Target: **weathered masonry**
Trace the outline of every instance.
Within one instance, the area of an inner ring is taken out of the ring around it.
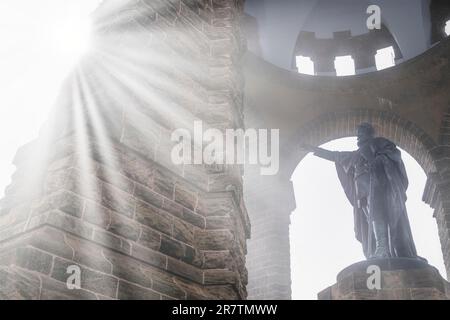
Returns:
[[[137,1],[105,1],[94,15],[96,26],[96,52],[85,58],[64,87],[60,101],[38,139],[20,149],[15,160],[17,171],[1,205],[0,226],[0,299],[245,299],[247,280],[245,265],[246,241],[250,234],[250,226],[243,198],[241,167],[235,166],[173,166],[170,160],[171,132],[177,128],[189,128],[195,119],[218,128],[240,128],[243,124],[243,83],[239,61],[244,49],[239,26],[243,1],[225,0]],[[81,267],[81,290],[67,290],[68,267],[73,265]]]

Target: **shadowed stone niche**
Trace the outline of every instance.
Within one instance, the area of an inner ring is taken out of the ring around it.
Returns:
[[[21,148],[14,161],[17,169],[0,207],[0,299],[243,299],[247,298],[246,240],[250,235],[250,226],[242,194],[242,172],[239,166],[176,165],[170,157],[174,144],[170,135],[177,129],[192,130],[195,121],[203,121],[204,125],[222,130],[242,127],[243,85],[239,62],[244,49],[239,26],[243,1],[229,0],[189,0],[169,1],[132,0],[127,1],[104,1],[94,15],[95,27],[94,50],[84,58],[65,84],[58,103],[38,139]],[[70,276],[78,274],[79,284]]]
[[[445,0],[430,0],[430,11],[432,28],[431,33],[431,40],[433,44],[438,42],[442,40],[448,36],[445,33],[445,28],[446,22],[450,20],[450,3]]]

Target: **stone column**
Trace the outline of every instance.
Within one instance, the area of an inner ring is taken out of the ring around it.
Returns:
[[[436,218],[441,245],[443,253],[444,262],[447,272],[447,277],[450,277],[450,206],[448,200],[449,196],[447,191],[450,187],[450,182],[447,177],[445,180],[440,174],[436,173],[428,177],[423,197],[423,200],[434,209],[434,217]]]
[[[245,180],[245,198],[252,226],[252,234],[248,244],[247,266],[249,275],[249,282],[248,287],[249,299],[291,299],[290,240],[289,234],[290,216],[295,207],[295,201],[292,184],[289,180],[282,179],[278,176],[270,177],[264,177],[255,172],[246,169]]]
[[[241,170],[236,166],[175,165],[171,159],[172,148],[171,133],[178,128],[192,129],[194,121],[201,120],[207,126],[222,129],[240,127],[242,122],[242,83],[239,62],[243,49],[239,24],[243,2],[233,0],[197,1],[162,1],[136,0],[125,2],[105,1],[95,14],[97,34],[95,51],[84,59],[66,84],[58,106],[37,140],[22,148],[15,159],[17,170],[1,204],[0,223],[0,299],[245,299],[247,279],[245,265],[246,239],[249,235],[249,222],[243,201]],[[66,283],[74,267],[81,272],[81,287],[70,291]]]

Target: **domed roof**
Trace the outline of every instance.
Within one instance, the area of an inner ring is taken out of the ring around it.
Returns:
[[[359,37],[371,34],[366,23],[370,15],[366,12],[370,5],[378,5],[381,10],[381,20],[383,25],[394,40],[393,46],[397,45],[402,58],[398,63],[415,57],[431,47],[431,36],[432,24],[430,12],[430,0],[327,0],[246,0],[245,11],[248,16],[248,25],[253,26],[248,36],[249,50],[275,65],[282,68],[292,70],[292,64],[300,33],[313,33],[315,38],[323,40],[329,39],[333,40],[337,34],[348,34],[352,37]]]

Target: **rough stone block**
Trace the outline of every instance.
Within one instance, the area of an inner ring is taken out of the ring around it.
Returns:
[[[173,230],[173,234],[174,238],[185,243],[190,244],[194,244],[194,236],[195,230],[193,226],[181,220],[177,219],[174,220]]]
[[[48,226],[44,226],[30,233],[28,237],[24,238],[23,243],[54,255],[56,255],[68,259],[73,259],[74,255],[74,250],[71,245],[66,242],[67,236],[64,232],[53,227]]]
[[[172,235],[173,231],[173,218],[169,215],[157,208],[151,205],[146,204],[139,201],[136,208],[136,220],[144,225],[154,229],[162,232],[168,235]]]
[[[153,165],[145,161],[138,156],[131,153],[121,153],[119,162],[120,172],[131,180],[149,188],[153,188],[153,174],[154,170]]]
[[[75,263],[84,265],[95,270],[105,273],[112,273],[112,266],[110,262],[106,259],[104,255],[102,246],[96,244],[92,242],[81,239],[70,235],[66,235],[65,241],[73,250],[74,254],[72,259]]]
[[[232,215],[234,211],[234,204],[231,198],[223,197],[199,198],[198,208],[197,206],[196,212],[204,216],[211,217],[224,217]]]
[[[232,258],[229,251],[225,250],[226,251],[207,251],[203,252],[204,256],[204,268],[209,269],[225,269],[230,268],[230,262]]]
[[[152,229],[142,226],[141,229],[141,234],[139,238],[138,243],[144,246],[145,247],[155,250],[159,250],[159,249],[161,245],[161,233],[157,232]]]
[[[100,227],[106,227],[110,225],[112,219],[111,216],[114,212],[112,210],[100,205],[90,201],[87,201],[85,209],[83,216],[83,220],[85,220],[90,223],[91,223]]]
[[[147,188],[143,186],[137,184],[135,192],[135,196],[136,198],[159,208],[161,207],[163,202],[163,198],[161,196]]]
[[[0,256],[0,265],[9,266],[13,265],[21,268],[40,273],[48,275],[52,269],[53,257],[50,255],[44,252],[31,247],[20,247],[7,252]]]
[[[237,279],[237,275],[235,272],[227,270],[206,270],[204,273],[204,282],[206,285],[231,284],[235,284]]]
[[[175,182],[174,178],[170,175],[166,173],[159,169],[156,169],[154,173],[154,186],[153,190],[157,193],[162,195],[167,198],[172,199],[174,198],[174,194]]]
[[[40,297],[40,281],[39,277],[29,272],[24,271],[9,267],[0,266],[0,300],[38,300]]]
[[[109,168],[105,165],[101,165],[98,170],[96,174],[99,179],[114,186],[127,193],[132,194],[134,191],[135,185],[133,181],[129,179],[125,176],[119,173],[118,173],[116,169]]]
[[[123,300],[160,300],[162,295],[152,290],[121,280],[119,283],[118,294],[118,299]]]
[[[33,209],[33,215],[38,215],[56,209],[73,216],[79,218],[82,216],[84,208],[84,200],[80,197],[72,192],[63,190],[49,196],[39,203],[37,207]]]
[[[118,283],[118,279],[109,275],[96,271],[90,269],[80,265],[78,265],[81,271],[81,288],[89,291],[113,298],[115,298],[117,290]],[[65,260],[60,258],[55,258],[54,264],[51,276],[53,278],[64,283],[66,283],[70,275],[67,271],[69,267],[75,265],[72,261]]]
[[[78,290],[76,289],[72,290],[68,289],[66,282],[61,282],[54,279],[45,277],[41,277],[42,284],[40,300],[96,300],[98,299],[97,295],[92,292],[87,291],[82,289]]]
[[[105,255],[108,260],[112,263],[113,267],[113,271],[112,273],[115,277],[137,284],[142,287],[151,288],[152,286],[152,272],[151,274],[152,267],[147,266],[143,263],[122,254],[110,251],[105,251]]]
[[[188,209],[192,210],[196,207],[197,203],[197,195],[184,186],[177,184],[175,187],[175,201]]]
[[[13,227],[26,221],[30,214],[31,208],[27,205],[23,205],[12,209],[8,211],[8,213],[4,215],[0,215],[0,230],[5,230],[5,229]]]
[[[204,217],[198,214],[197,214],[190,210],[186,209],[184,209],[183,212],[183,220],[199,228],[204,229],[206,224],[205,219]]]
[[[156,144],[159,138],[153,136],[151,132],[143,128],[137,128],[133,125],[126,122],[121,139],[121,143],[122,143],[133,150],[141,154],[145,157],[149,159],[154,159],[155,156]]]
[[[195,237],[198,249],[203,250],[227,250],[233,247],[234,237],[229,230],[207,230],[206,231],[200,230],[196,230]]]
[[[162,253],[178,259],[180,259],[184,258],[185,254],[185,245],[180,242],[168,237],[163,235],[161,239],[161,245],[160,250]]]
[[[203,273],[204,272],[199,269],[181,261],[175,259],[169,258],[168,260],[167,269],[168,271],[192,281],[199,283],[203,283]]]
[[[140,234],[140,225],[136,222],[121,215],[117,214],[111,214],[111,222],[105,229],[110,232],[132,241],[138,241]]]
[[[129,254],[131,250],[131,243],[125,239],[117,236],[109,232],[97,229],[98,230],[95,230],[92,238],[94,242],[104,245],[105,247],[113,249],[123,253]]]
[[[124,215],[129,217],[133,217],[134,213],[134,200],[131,194],[129,194],[108,184],[103,184],[101,192],[101,204]]]
[[[68,215],[60,211],[54,210],[49,213],[47,218],[46,223],[53,226],[57,228],[76,235],[87,239],[92,237],[93,232],[93,228],[81,220]]]
[[[167,265],[167,261],[168,257],[163,254],[153,250],[137,245],[133,245],[131,255],[132,257],[142,261],[145,262],[151,266],[153,266],[158,268],[165,269]]]
[[[182,218],[183,216],[183,212],[185,208],[179,204],[173,201],[166,199],[164,199],[162,207],[163,210],[171,214],[176,217]]]

